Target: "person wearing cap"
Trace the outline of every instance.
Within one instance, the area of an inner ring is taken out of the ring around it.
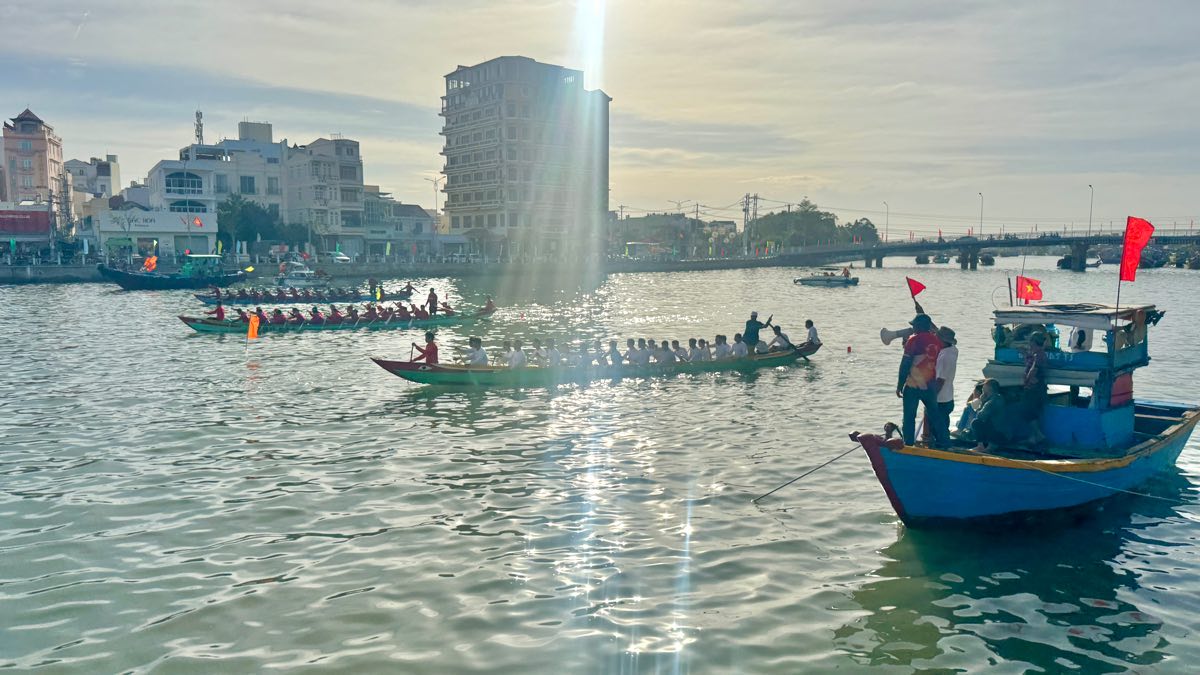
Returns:
[[[916,315],[910,323],[915,333],[906,341],[897,380],[896,395],[903,400],[903,411],[902,434],[906,445],[912,445],[915,440],[915,422],[918,405],[923,405],[925,414],[931,420],[936,418],[937,402],[936,363],[943,343],[933,331],[933,323],[929,316],[923,313]],[[935,443],[948,443],[948,438],[942,438],[938,429],[935,433]]]
[[[764,323],[758,321],[758,311],[752,311],[750,317],[746,322],[745,329],[742,334],[744,342],[749,350],[754,350],[759,341],[759,331],[763,328],[767,327],[771,325],[771,317]]]
[[[934,418],[934,436],[940,444],[949,441],[949,429],[950,419],[954,406],[953,386],[956,373],[958,354],[955,332],[947,326],[940,326],[936,334],[943,345],[937,356],[935,370],[937,392],[937,414]]]

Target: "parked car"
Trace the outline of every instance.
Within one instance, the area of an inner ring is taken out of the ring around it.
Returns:
[[[320,260],[324,262],[336,264],[347,264],[351,263],[351,259],[347,256],[339,252],[327,252],[322,254]]]

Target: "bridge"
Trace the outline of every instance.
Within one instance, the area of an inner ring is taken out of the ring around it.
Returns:
[[[807,266],[863,260],[866,267],[882,267],[884,257],[939,252],[958,253],[962,269],[977,269],[981,251],[1012,248],[1070,247],[1072,269],[1082,271],[1086,262],[1087,251],[1094,246],[1123,245],[1123,234],[1061,235],[1054,233],[1045,233],[1037,236],[1012,236],[981,239],[969,236],[952,239],[920,240],[871,244],[860,244],[820,247],[802,247],[784,250],[779,256],[779,263],[787,265]],[[1149,245],[1200,245],[1200,232],[1183,234],[1173,233],[1153,237]]]

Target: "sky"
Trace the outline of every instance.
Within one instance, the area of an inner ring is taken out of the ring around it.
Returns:
[[[278,138],[301,143],[336,132],[361,141],[366,183],[380,185],[403,201],[429,205],[440,162],[439,109],[445,73],[498,56],[514,54],[585,70],[586,85],[611,95],[611,209],[633,214],[674,210],[678,200],[709,218],[740,219],[743,194],[758,193],[760,214],[807,198],[847,221],[866,216],[895,238],[978,227],[982,200],[984,232],[1086,229],[1092,192],[1095,228],[1138,214],[1163,225],[1187,227],[1200,213],[1200,40],[1200,4],[1192,0],[1027,2],[1018,0],[832,1],[619,0],[391,1],[219,0],[186,3],[40,0],[36,3],[0,3],[0,115],[11,118],[27,106],[57,129],[69,159],[118,154],[126,184],[191,141],[194,110],[204,111],[206,141],[235,136],[239,120],[270,121]]]

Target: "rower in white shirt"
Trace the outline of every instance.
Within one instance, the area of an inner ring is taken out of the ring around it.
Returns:
[[[514,349],[507,355],[508,368],[524,368],[527,364],[527,358],[523,350],[521,341],[517,340],[514,345]]]
[[[814,345],[820,345],[821,341],[818,335],[817,330],[812,320],[808,319],[805,323],[807,330],[807,343]]]
[[[562,364],[562,355],[556,347],[553,339],[548,339],[546,342],[546,347],[544,351],[544,358],[548,367],[556,367]]]
[[[718,335],[716,338],[716,342],[713,355],[714,360],[726,359],[732,357],[732,347],[728,344],[726,336],[722,335]]]
[[[742,358],[748,356],[749,351],[748,347],[744,341],[741,333],[736,333],[734,339],[734,343],[731,348],[731,355],[735,358]]]
[[[612,340],[609,342],[608,359],[608,366],[619,366],[622,362],[622,356],[618,348],[618,344],[616,340]],[[628,342],[632,343],[632,339]]]
[[[710,350],[708,342],[703,339],[699,339],[699,345],[696,352],[693,356],[692,360],[705,361],[710,361],[714,358]]]
[[[678,361],[685,362],[690,360],[690,354],[689,350],[682,347],[677,340],[671,340],[671,347]]]
[[[780,325],[772,326],[774,335],[768,345],[768,351],[787,351],[792,349],[792,344],[787,334],[782,332]]]
[[[488,356],[486,352],[482,347],[480,338],[472,336],[469,340],[469,348],[466,354],[466,361],[468,365],[475,366],[488,366]]]

